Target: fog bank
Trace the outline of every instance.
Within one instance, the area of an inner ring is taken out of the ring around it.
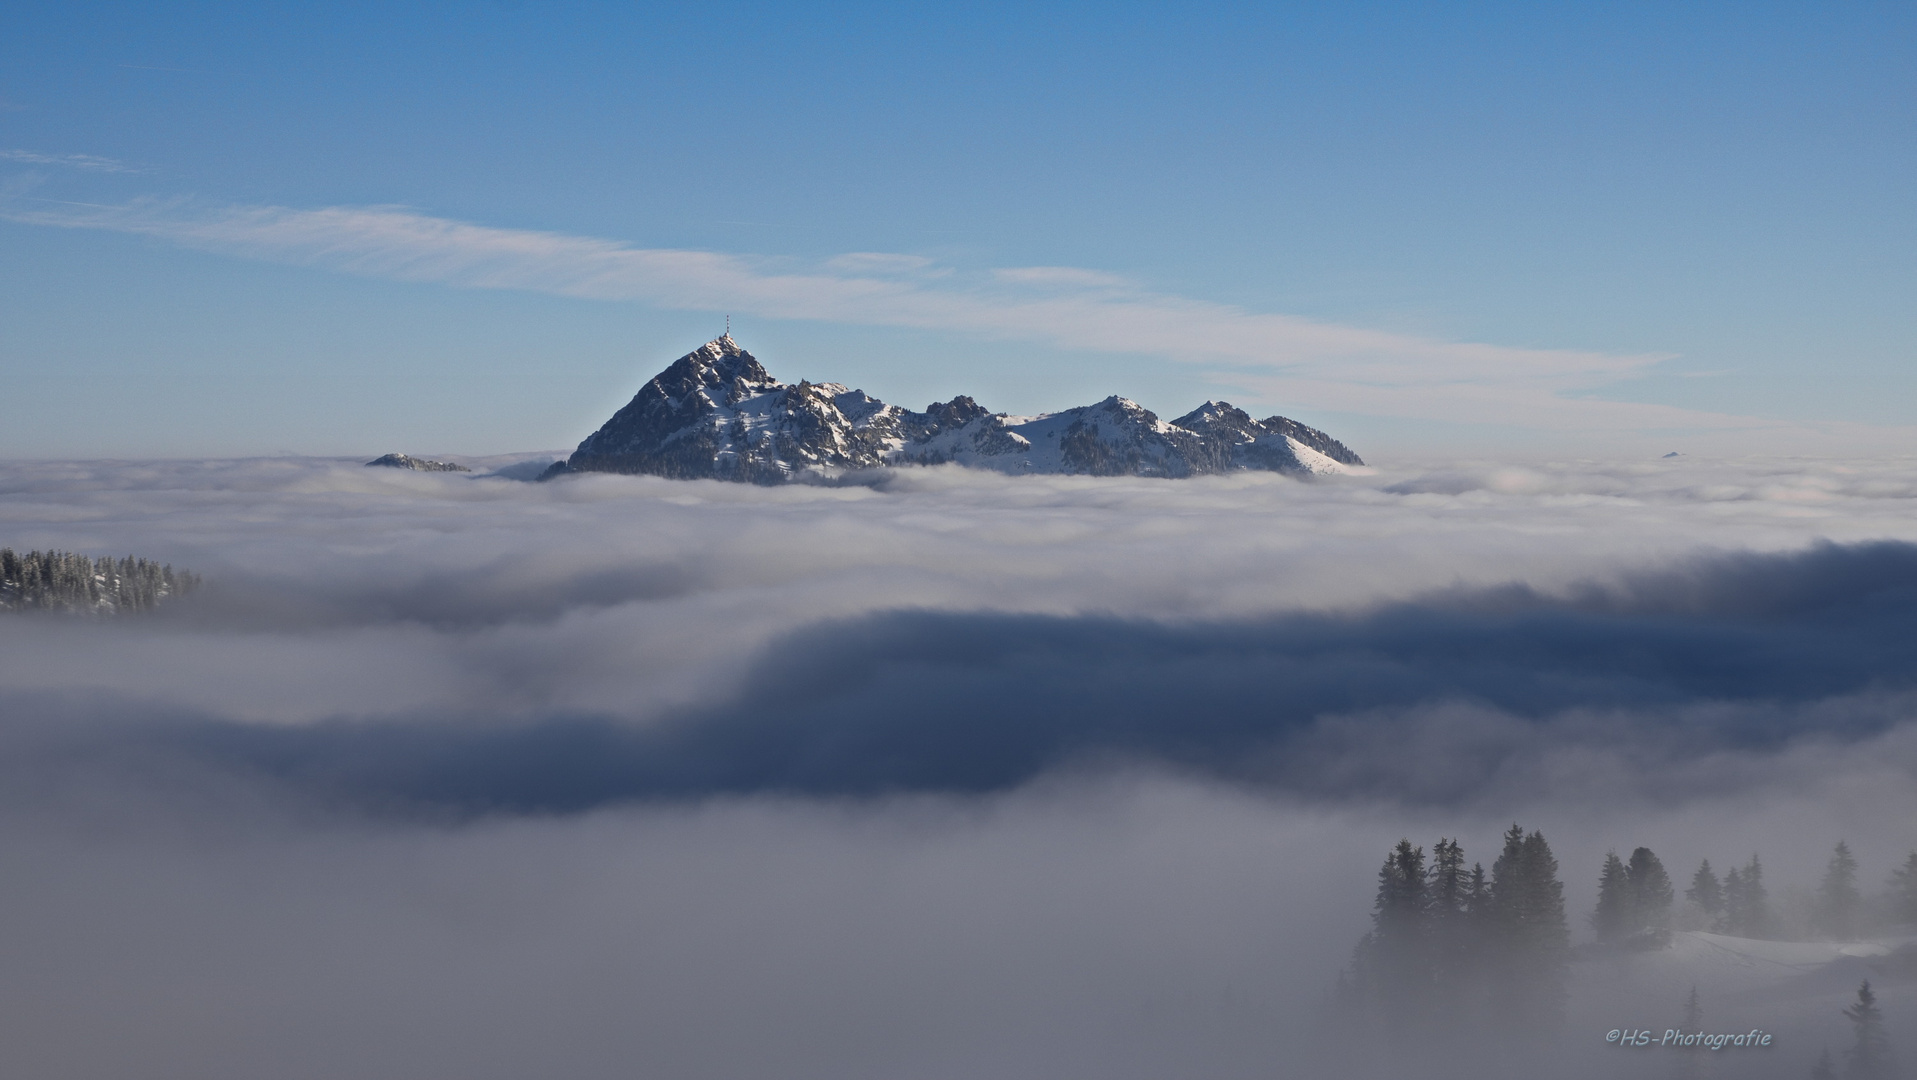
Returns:
[[[0,463],[0,545],[158,558],[205,575],[205,589],[148,617],[0,619],[0,881],[8,1070],[41,1076],[1145,1076],[1359,1075],[1359,1057],[1313,1036],[1338,970],[1367,922],[1378,862],[1396,839],[1456,836],[1487,865],[1512,819],[1545,831],[1562,865],[1574,932],[1582,936],[1603,852],[1649,844],[1680,878],[1705,857],[1722,868],[1761,850],[1780,906],[1814,884],[1835,839],[1849,840],[1871,890],[1917,841],[1917,685],[1917,463],[1808,461],[1444,464],[1316,485],[1271,476],[1166,481],[1010,478],[928,468],[836,487],[765,488],[607,476],[544,484],[277,458],[252,462]],[[1787,1041],[1737,1074],[1804,1076],[1820,1039],[1844,1047],[1842,968],[1813,986],[1660,959],[1581,968],[1554,1075],[1667,1075],[1670,1058],[1590,1058],[1619,1002],[1646,1004],[1687,977],[1704,979],[1711,1019],[1769,1026]],[[1894,1021],[1915,1020],[1911,979],[1874,973]]]

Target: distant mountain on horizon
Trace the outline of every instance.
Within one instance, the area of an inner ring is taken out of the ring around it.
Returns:
[[[454,463],[413,457],[403,453],[389,453],[365,463],[367,467],[384,467],[397,468],[415,471],[440,472],[470,472],[470,468]]]
[[[1325,432],[1277,415],[1259,421],[1225,402],[1210,402],[1169,423],[1134,402],[1114,395],[1095,404],[1032,417],[990,412],[966,395],[913,412],[836,383],[781,383],[727,334],[682,357],[646,384],[632,400],[582,443],[566,462],[556,462],[540,479],[578,472],[604,472],[775,484],[806,474],[909,465],[957,464],[1014,474],[1185,477],[1254,469],[1303,476],[1349,473],[1366,468],[1361,458]]]

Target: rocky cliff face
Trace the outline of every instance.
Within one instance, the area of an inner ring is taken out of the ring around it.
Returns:
[[[1212,402],[1170,424],[1130,400],[1114,396],[1093,405],[1030,418],[992,413],[964,395],[915,413],[835,383],[781,383],[727,335],[675,361],[547,475],[593,471],[778,483],[803,473],[947,462],[1008,472],[1184,477],[1246,468],[1303,474],[1344,472],[1364,465],[1358,457],[1325,433],[1279,416],[1257,421],[1228,404]]]

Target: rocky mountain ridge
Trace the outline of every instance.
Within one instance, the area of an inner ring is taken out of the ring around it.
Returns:
[[[387,467],[405,469],[415,471],[442,472],[471,472],[467,467],[453,463],[427,459],[415,458],[402,453],[389,453],[365,463],[367,467]]]
[[[708,478],[774,484],[805,474],[917,464],[951,463],[1012,473],[1185,477],[1248,469],[1312,476],[1363,469],[1359,456],[1323,432],[1278,415],[1260,421],[1226,403],[1212,401],[1171,423],[1117,395],[1095,404],[1035,417],[992,413],[965,395],[914,412],[835,383],[781,383],[727,334],[676,361],[647,384],[563,463],[555,463],[542,479],[574,472],[642,473],[677,478]]]

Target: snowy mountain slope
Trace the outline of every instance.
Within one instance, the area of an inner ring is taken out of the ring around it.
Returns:
[[[1231,444],[1232,463],[1241,468],[1333,475],[1365,469],[1363,461],[1340,442],[1319,430],[1278,415],[1259,421],[1227,403],[1211,401],[1173,422],[1179,427]]]
[[[778,483],[803,473],[946,462],[1006,472],[1183,477],[1249,468],[1311,476],[1360,471],[1364,463],[1330,435],[1282,417],[1258,421],[1225,403],[1210,402],[1176,423],[1167,423],[1134,402],[1114,396],[1092,405],[1029,418],[991,413],[965,395],[915,413],[833,383],[781,384],[727,334],[682,357],[653,379],[570,457],[545,474],[596,471]]]
[[[1571,1049],[1583,1051],[1564,1062],[1560,1076],[1715,1076],[1754,1080],[1805,1077],[1824,1048],[1838,1056],[1853,1043],[1853,1032],[1841,1010],[1853,1001],[1861,983],[1869,979],[1901,1052],[1908,1052],[1899,1024],[1917,1009],[1917,938],[1896,938],[1858,942],[1783,942],[1691,931],[1674,933],[1668,948],[1638,952],[1590,953],[1573,965],[1566,1029]],[[1761,1049],[1697,1050],[1693,1062],[1679,1049],[1652,1045],[1628,1051],[1603,1040],[1610,1030],[1646,1029],[1654,1041],[1670,1030],[1740,1033],[1757,1030],[1773,1035],[1772,1043]],[[1703,1016],[1694,1024],[1686,1020],[1693,991]]]
[[[453,463],[427,459],[415,458],[402,453],[389,453],[365,463],[367,467],[389,467],[416,471],[439,472],[471,472],[467,467]]]
[[[1698,931],[1674,932],[1669,948],[1589,959],[1587,974],[1594,986],[1605,986],[1622,996],[1646,996],[1656,1000],[1679,999],[1693,986],[1714,997],[1750,1001],[1779,1001],[1853,992],[1864,977],[1880,983],[1908,981],[1907,969],[1917,941],[1905,939],[1859,942],[1793,942],[1752,939]]]
[[[928,464],[948,462],[1009,472],[1068,473],[1099,476],[1132,475],[1179,477],[1222,471],[1230,465],[1229,447],[1158,419],[1156,415],[1127,399],[1112,396],[1096,404],[1030,418],[998,414],[983,416],[959,428],[941,431],[904,449],[899,456],[900,462]]]

